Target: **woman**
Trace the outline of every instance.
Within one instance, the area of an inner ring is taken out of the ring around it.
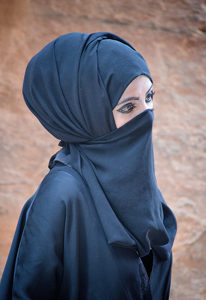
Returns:
[[[51,158],[49,166],[51,170],[42,182],[39,188],[32,198],[28,200],[22,212],[2,279],[0,299],[56,299],[85,300],[168,299],[169,295],[172,257],[171,250],[176,231],[176,222],[173,214],[166,204],[157,186],[154,169],[152,141],[153,106],[153,86],[152,79],[145,60],[131,45],[116,35],[109,33],[98,33],[90,34],[72,33],[60,37],[49,44],[32,59],[27,68],[24,81],[23,92],[26,103],[30,109],[48,131],[61,142],[62,149]]]

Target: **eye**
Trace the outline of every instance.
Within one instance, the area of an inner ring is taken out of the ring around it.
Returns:
[[[126,114],[132,112],[132,111],[136,106],[132,103],[128,103],[126,104],[117,110],[119,112]]]
[[[149,103],[147,102],[149,102],[153,101],[153,97],[155,93],[156,92],[151,91],[146,95],[145,102]]]

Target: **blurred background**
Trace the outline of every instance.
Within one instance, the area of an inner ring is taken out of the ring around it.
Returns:
[[[153,137],[157,181],[165,199],[176,215],[178,223],[178,232],[173,249],[174,257],[171,292],[171,300],[206,300],[206,177],[206,33],[206,0],[46,0],[0,0],[0,171],[0,277],[3,271],[19,215],[23,205],[34,192],[45,175],[48,171],[47,167],[49,159],[58,149],[57,142],[38,122],[24,104],[21,89],[26,66],[31,57],[44,47],[48,43],[60,35],[70,32],[77,31],[89,33],[97,31],[107,31],[115,33],[130,42],[145,58],[149,66],[154,82],[155,97],[154,101],[155,111],[155,119]]]

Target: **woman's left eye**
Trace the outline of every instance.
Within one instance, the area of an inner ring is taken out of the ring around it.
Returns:
[[[153,101],[153,97],[155,93],[155,92],[152,91],[148,93],[145,99],[145,103],[146,101],[147,103]]]
[[[119,112],[126,114],[132,112],[132,110],[136,107],[133,103],[129,103],[127,104],[126,104],[117,110]]]

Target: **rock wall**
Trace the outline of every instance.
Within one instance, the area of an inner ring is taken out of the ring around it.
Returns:
[[[206,187],[205,183],[206,175],[205,161],[206,157],[206,99],[206,0],[144,0],[115,0],[111,1],[85,0],[0,0],[0,140],[0,168],[0,272],[2,273],[6,260],[20,211],[24,203],[34,192],[46,173],[49,157],[58,150],[57,141],[45,131],[24,104],[21,92],[22,83],[25,69],[30,58],[46,44],[60,35],[74,31],[86,32],[103,31],[111,31],[130,41],[145,58],[149,66],[154,80],[155,98],[154,103],[155,107],[154,144],[156,173],[159,186],[167,202],[175,212],[178,222],[178,234],[173,248],[174,260],[171,293],[171,300],[206,300],[206,260],[205,256],[206,242]]]

